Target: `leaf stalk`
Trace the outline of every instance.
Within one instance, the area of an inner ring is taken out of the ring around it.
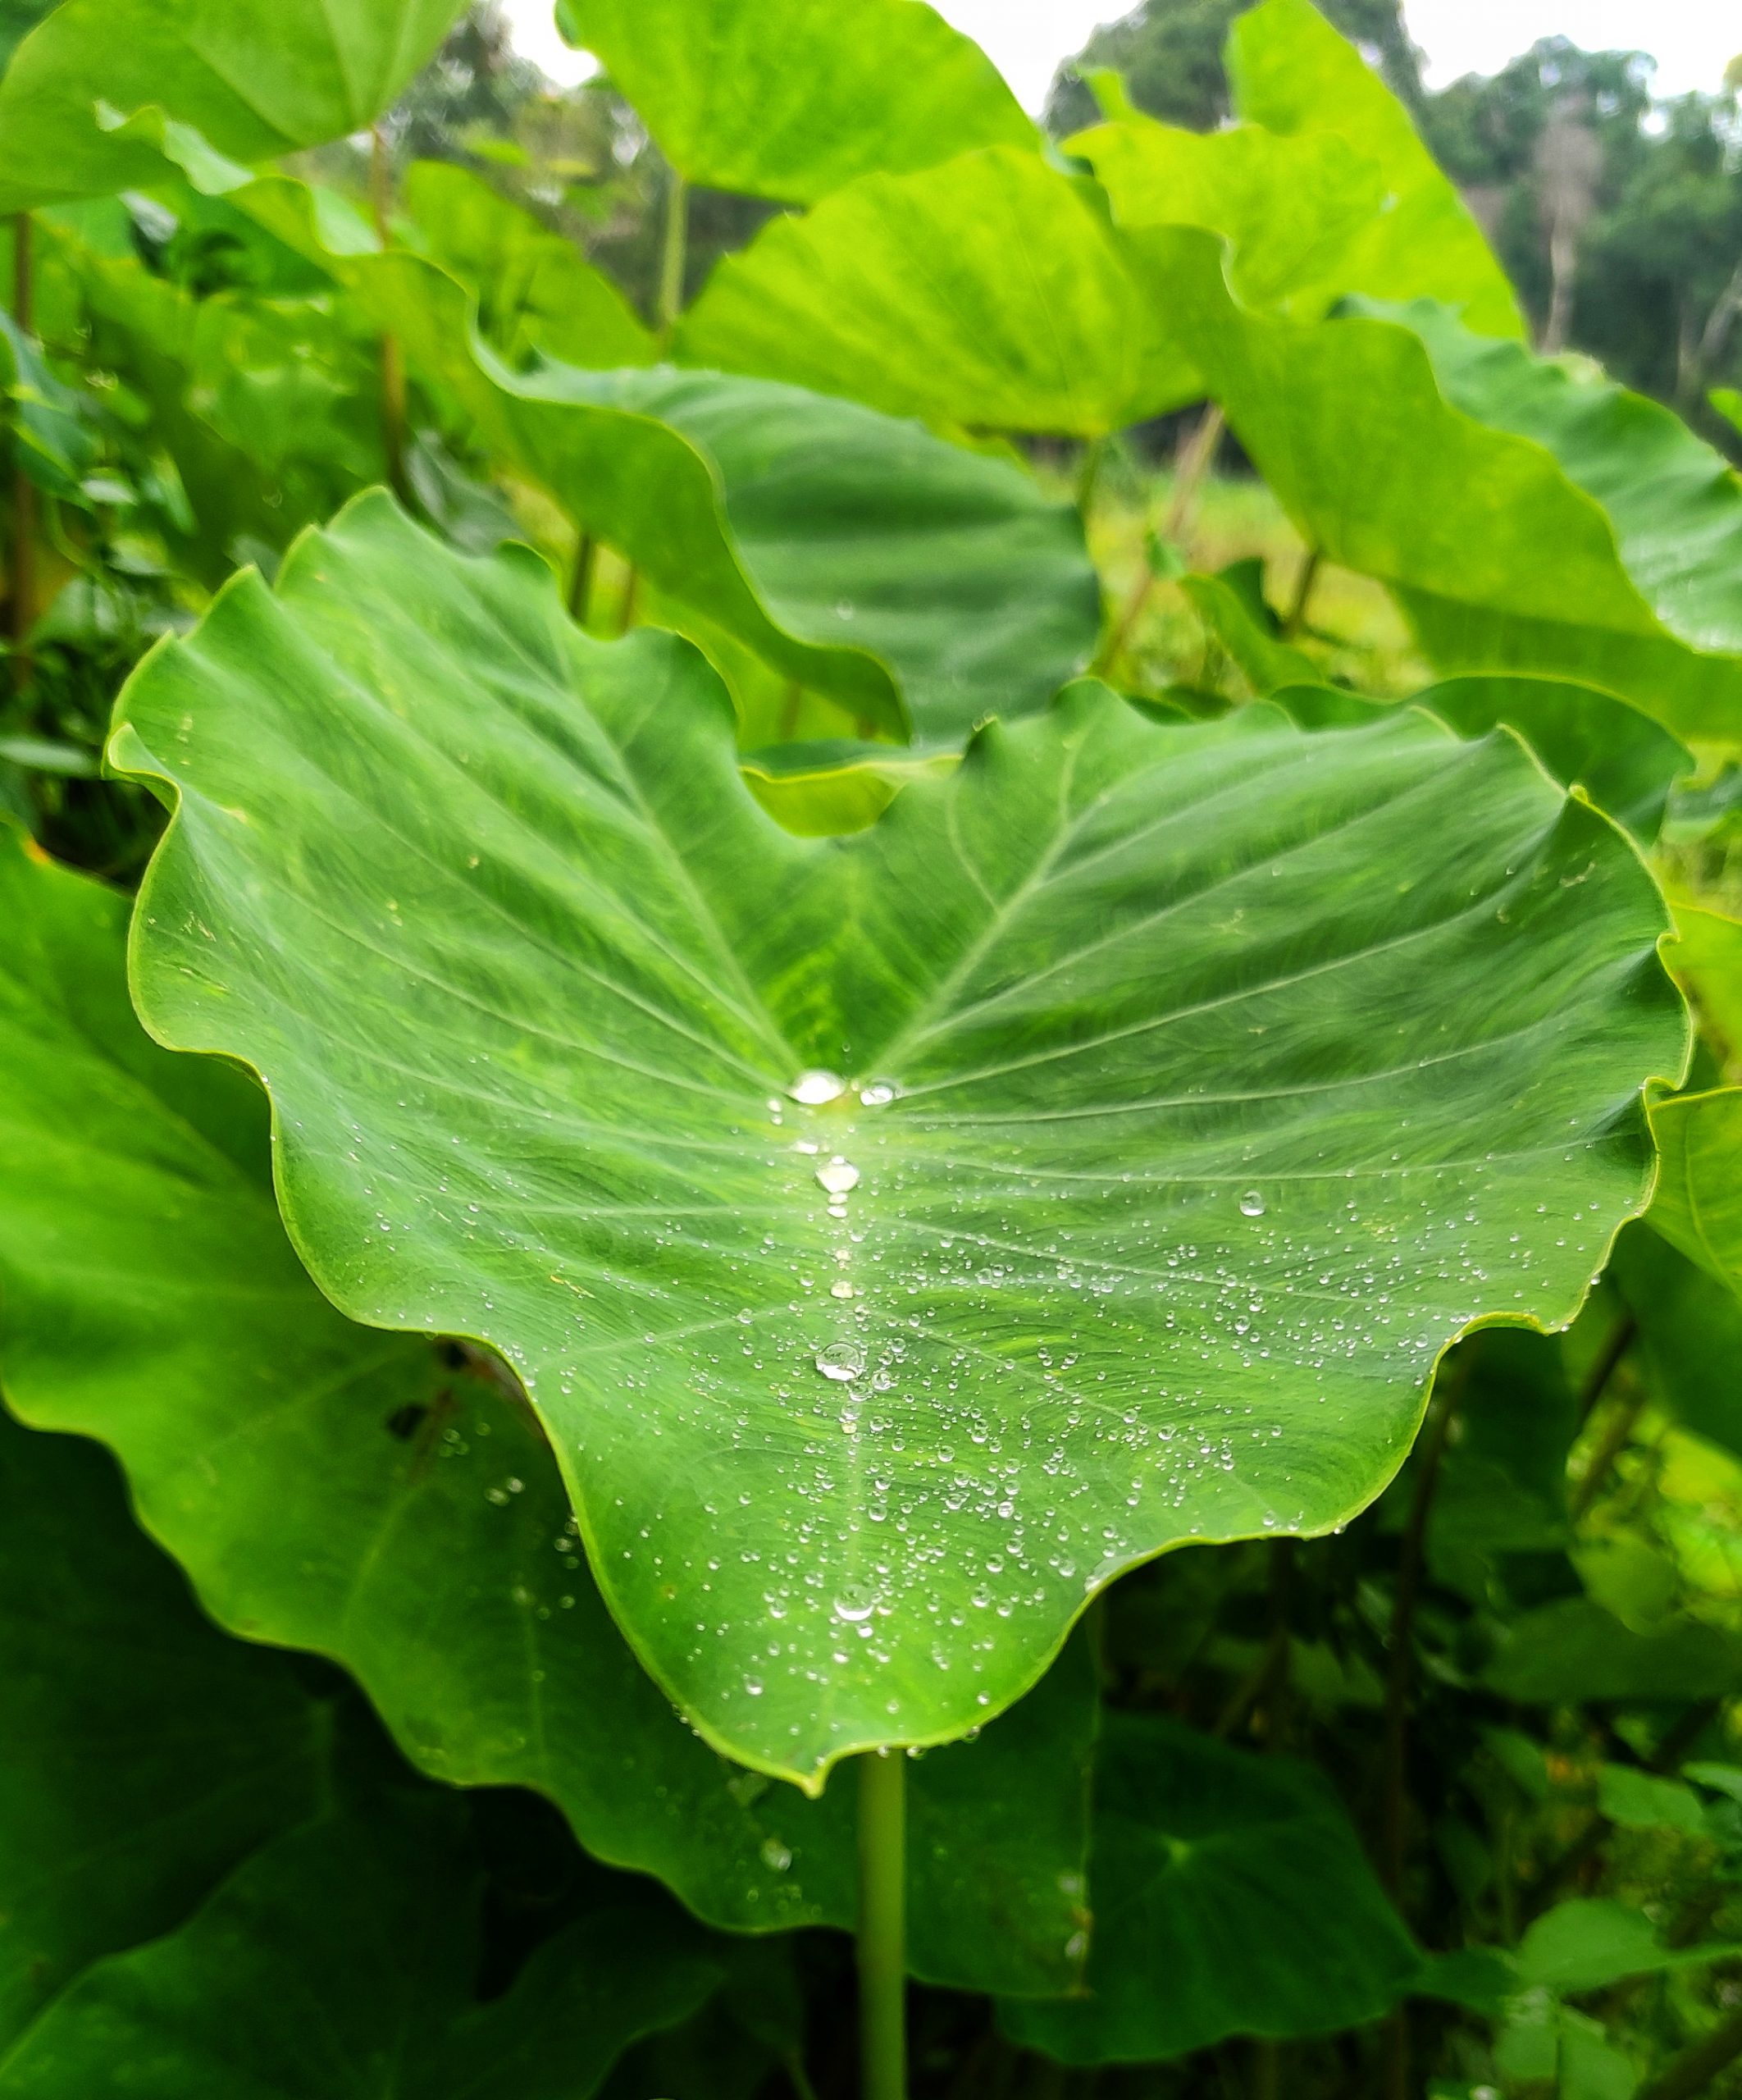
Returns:
[[[11,671],[15,691],[22,695],[31,683],[33,669],[28,638],[34,620],[36,593],[35,559],[39,524],[37,490],[23,464],[23,444],[15,425],[13,436],[12,530],[8,578],[8,630],[11,649]],[[27,336],[32,332],[34,302],[34,221],[27,212],[13,217],[14,253],[13,317],[20,331]]]
[[[899,1751],[869,1753],[860,1760],[859,1834],[860,1895],[858,1953],[863,2100],[906,2100],[905,1899],[905,1756]]]

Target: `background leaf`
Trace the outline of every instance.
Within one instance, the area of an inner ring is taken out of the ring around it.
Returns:
[[[1037,135],[989,58],[920,0],[559,0],[559,21],[569,39],[595,53],[644,120],[667,158],[687,180],[710,187],[799,202],[809,202],[862,173],[915,170],[978,145],[1038,146]]]
[[[461,8],[460,0],[349,0],[341,11],[313,0],[185,0],[167,9],[155,0],[65,0],[19,46],[0,86],[0,212],[14,212],[68,199],[105,195],[162,179],[163,159],[146,141],[116,136],[98,124],[99,104],[125,117],[149,106],[199,133],[221,155],[249,162],[362,130],[389,107],[431,54]]]
[[[1012,2038],[1069,2064],[1151,2061],[1186,2054],[1234,2034],[1271,2037],[1320,2033],[1374,2020],[1405,1995],[1421,1960],[1374,1877],[1341,1806],[1318,1774],[1290,1760],[1254,1757],[1158,1716],[1110,1714],[1097,1764],[1096,1831],[1090,1874],[1097,1931],[1082,2001],[1001,2007],[999,2023]]]

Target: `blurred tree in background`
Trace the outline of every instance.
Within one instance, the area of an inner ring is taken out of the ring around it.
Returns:
[[[1564,35],[1544,39],[1491,77],[1470,75],[1429,92],[1398,0],[1320,0],[1326,15],[1361,46],[1416,116],[1428,142],[1493,240],[1534,320],[1541,348],[1589,351],[1626,382],[1674,404],[1734,449],[1736,432],[1703,409],[1707,391],[1742,378],[1742,70],[1710,92],[1654,103],[1652,58],[1639,51],[1585,52]],[[1161,120],[1204,130],[1231,114],[1221,51],[1229,24],[1250,0],[1149,0],[1096,31],[1077,58],[1060,70],[1047,107],[1047,124],[1060,137],[1096,120],[1096,103],[1081,75],[1100,66],[1120,71],[1135,103]]]

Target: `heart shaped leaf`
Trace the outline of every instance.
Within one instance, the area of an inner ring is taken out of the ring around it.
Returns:
[[[1045,719],[982,733],[952,777],[907,787],[878,824],[846,841],[791,838],[758,809],[736,772],[725,695],[687,646],[653,633],[601,645],[568,623],[542,564],[451,555],[374,496],[294,552],[274,595],[246,576],[131,682],[110,754],[177,810],[140,895],[134,991],[159,1039],[252,1064],[275,1101],[280,1198],[297,1247],[340,1307],[370,1324],[467,1334],[501,1351],[541,1410],[611,1610],[671,1696],[734,1756],[815,1787],[833,1758],[877,1742],[944,1741],[1006,1705],[1041,1673],[1088,1596],[1123,1568],[1185,1540],[1331,1527],[1377,1493],[1409,1445],[1438,1354],[1474,1321],[1566,1322],[1653,1171],[1640,1089],[1684,1062],[1686,1015],[1655,953],[1667,914],[1630,844],[1503,734],[1467,744],[1410,710],[1366,730],[1311,736],[1264,707],[1192,728],[1151,724],[1101,687],[1074,687]]]
[[[1407,1993],[1422,1965],[1420,1954],[1375,1878],[1342,1807],[1319,1774],[1290,1760],[1254,1756],[1156,1715],[1110,1713],[1097,1760],[1095,1830],[1090,1882],[1097,1928],[1083,1997],[1066,2003],[1003,2006],[999,2023],[1013,2039],[1072,2064],[1154,2061],[1185,2054],[1236,2034],[1278,2038],[1327,2032],[1376,2019]]]
[[[124,898],[34,856],[9,828],[0,831],[0,1125],[10,1169],[0,1189],[0,1275],[7,1314],[1,1367],[11,1402],[33,1423],[103,1438],[124,1460],[144,1522],[188,1568],[208,1610],[235,1633],[330,1655],[352,1669],[410,1757],[449,1784],[532,1787],[559,1804],[585,1846],[608,1861],[657,1874],[709,1922],[748,1931],[852,1921],[856,1900],[850,1789],[815,1801],[728,1765],[683,1726],[622,1643],[586,1573],[562,1481],[537,1423],[518,1398],[440,1362],[428,1344],[352,1326],[320,1299],[285,1242],[267,1184],[264,1100],[226,1065],[171,1056],[148,1042],[127,1005],[123,971]],[[1095,1684],[1085,1654],[1074,1652],[998,1727],[914,1766],[910,1805],[911,1961],[928,1980],[1017,1995],[1067,1991],[1078,1978]],[[39,1584],[68,1573],[32,1527],[83,1508],[72,1483],[103,1470],[78,1446],[16,1433],[21,1454],[62,1468],[49,1486],[26,1472],[11,1532],[31,1558],[20,1640],[45,1620],[71,1637]],[[121,1587],[144,1608],[177,1586],[121,1518],[114,1568],[84,1552],[100,1618]],[[35,1832],[62,1832],[58,1815],[16,1780]],[[248,1659],[232,1663],[231,1713],[251,1710]],[[107,1503],[73,1527],[77,1540],[108,1536]],[[134,1796],[102,1776],[99,1796],[134,1815]],[[226,1764],[239,1815],[255,1812],[254,1795]],[[197,1790],[206,1766],[182,1744],[183,1778]],[[196,1875],[204,1853],[176,1839],[176,1856]],[[207,1635],[221,1689],[228,1646]],[[226,1843],[230,1819],[212,1815],[211,1842]],[[22,1728],[21,1742],[43,1760],[39,1732]]]

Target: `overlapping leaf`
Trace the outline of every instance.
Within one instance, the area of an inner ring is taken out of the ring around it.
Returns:
[[[993,148],[914,176],[869,177],[832,197],[805,217],[774,220],[746,251],[722,262],[680,328],[677,348],[685,363],[757,374],[864,400],[887,412],[970,427],[1098,435],[1196,398],[1202,385],[1111,226],[1096,185],[1030,153]]]
[[[1372,1874],[1343,1810],[1319,1774],[1288,1760],[1259,1759],[1160,1717],[1110,1714],[1097,1761],[1095,1837],[1091,1872],[1097,1931],[1081,2000],[1001,2008],[1001,2024],[1011,2038],[1071,2065],[1156,2061],[1206,2047],[1233,2034],[1279,2038],[1325,2032],[1376,2019],[1411,1989],[1421,1958]]]
[[[563,1486],[537,1424],[499,1388],[444,1368],[425,1345],[350,1326],[321,1300],[290,1254],[266,1182],[264,1105],[254,1088],[221,1065],[170,1057],[148,1041],[128,1009],[121,971],[125,902],[89,880],[38,862],[10,832],[0,838],[0,1025],[5,1041],[0,1115],[8,1169],[0,1200],[0,1267],[7,1313],[0,1364],[11,1400],[33,1421],[103,1437],[123,1457],[145,1522],[185,1564],[209,1609],[238,1633],[331,1654],[354,1671],[408,1755],[448,1783],[535,1787],[562,1806],[582,1842],[605,1860],[656,1873],[705,1918],[739,1929],[851,1921],[855,1901],[850,1790],[817,1802],[726,1765],[682,1726],[621,1642],[585,1569]],[[1094,1689],[1080,1654],[998,1728],[914,1768],[912,1957],[922,1974],[980,1990],[1060,1991],[1076,1974]],[[153,1608],[174,1582],[126,1528],[74,1491],[102,1465],[79,1446],[11,1432],[21,1455],[37,1454],[7,1533],[30,1563],[11,1586],[23,1605],[16,1632],[52,1698],[84,1679],[45,1668],[72,1634],[42,1586],[84,1569],[94,1618]],[[271,1721],[272,1669],[206,1635],[203,1647],[236,1731],[234,1803],[194,1842],[171,1832],[176,1874],[189,1878],[259,1803],[247,1785],[250,1723]],[[29,1809],[18,1839],[81,1858],[52,1802],[19,1783],[10,1795]],[[53,1783],[98,1785],[125,1829],[139,1815],[135,1795],[85,1762],[46,1758]],[[192,1701],[198,1687],[162,1635],[133,1645],[152,1655],[165,1699]],[[194,1799],[212,1775],[191,1727],[166,1751]],[[99,1929],[107,1912],[75,1868],[68,1910]],[[162,1786],[158,1760],[136,1748],[129,1766],[141,1789]],[[143,1696],[132,1678],[75,1696],[125,1702]],[[40,1730],[19,1724],[11,1739],[42,1760]],[[38,1474],[52,1459],[72,1484],[52,1488]],[[110,1856],[107,1887],[132,1890]]]
[[[95,1965],[57,2001],[0,2064],[3,2100],[52,2100],[122,2089],[142,2100],[329,2100],[335,2093],[388,2092],[421,2100],[587,2100],[625,2048],[643,2035],[678,2023],[712,1993],[722,1978],[700,1933],[650,1901],[609,1897],[536,1951],[504,1995],[478,2002],[481,1876],[467,1848],[463,1805],[433,1792],[321,1818],[251,1858],[180,1931]]]
[[[317,1808],[327,1783],[328,1709],[304,1692],[285,1661],[226,1641],[199,1616],[179,1574],[134,1527],[111,1460],[81,1440],[32,1434],[0,1410],[0,1696],[6,1714],[0,1762],[0,2059],[51,1997],[91,1961],[176,1927],[240,1859]]]
[[[361,1320],[473,1335],[519,1369],[546,1422],[610,1607],[654,1673],[706,1733],[748,1762],[814,1783],[833,1757],[874,1742],[942,1740],[1000,1709],[1039,1674],[1087,1596],[1123,1566],[1183,1540],[1334,1525],[1377,1491],[1408,1444],[1436,1353],[1478,1317],[1564,1322],[1651,1174],[1639,1088],[1681,1067],[1686,1017],[1654,954],[1664,912],[1630,846],[1503,736],[1462,746],[1413,714],[1342,737],[1307,736],[1263,708],[1192,729],[1151,726],[1107,692],[1078,687],[1046,720],[983,734],[949,781],[910,785],[877,826],[847,842],[790,839],[758,811],[736,775],[722,693],[695,655],[666,638],[591,643],[527,564],[457,560],[372,499],[300,548],[273,596],[245,578],[131,686],[112,753],[179,807],[141,897],[135,996],[161,1039],[253,1064],[276,1102],[281,1195],[298,1244],[333,1298]]]
[[[553,363],[518,374],[471,336],[466,294],[418,258],[382,257],[359,273],[358,294],[397,334],[413,368],[462,405],[495,454],[553,493],[581,526],[623,553],[673,598],[717,621],[787,676],[894,734],[959,742],[978,719],[1037,708],[1088,656],[1099,625],[1099,591],[1074,512],[1047,500],[1015,463],[976,454],[866,409],[764,382],[670,369],[592,372]]]
[[[796,202],[810,202],[862,173],[917,170],[980,145],[1038,146],[1037,131],[987,56],[920,0],[560,0],[558,18],[569,39],[598,55],[641,116],[668,161],[691,183]]]
[[[1335,290],[1396,299],[1434,298],[1461,313],[1468,326],[1486,336],[1521,337],[1525,326],[1512,286],[1472,214],[1421,140],[1407,112],[1355,47],[1336,32],[1309,0],[1265,0],[1235,17],[1229,33],[1228,62],[1236,109],[1242,118],[1291,139],[1337,139],[1377,168],[1384,200],[1338,262]]]
[[[165,163],[147,138],[119,135],[114,122],[148,107],[198,133],[221,154],[249,162],[363,130],[399,97],[461,11],[460,0],[349,0],[339,10],[316,0],[65,0],[20,44],[0,84],[0,212],[11,212],[76,198],[106,195],[161,179]]]
[[[1662,1171],[1650,1212],[1651,1223],[1669,1241],[1734,1292],[1742,1297],[1742,1086],[1682,1095],[1659,1102],[1652,1112],[1652,1128],[1662,1156]]]
[[[1617,539],[1617,521],[1537,439],[1475,417],[1447,398],[1419,307],[1404,322],[1366,313],[1309,325],[1254,312],[1229,296],[1217,247],[1201,233],[1152,230],[1146,240],[1152,263],[1174,286],[1176,326],[1238,436],[1306,536],[1329,558],[1392,585],[1434,660],[1451,670],[1535,672],[1585,682],[1626,698],[1682,736],[1726,736],[1742,717],[1742,660],[1713,646],[1717,628],[1703,615],[1697,631],[1684,619],[1695,587],[1667,588],[1666,573],[1640,567],[1636,542]],[[1654,545],[1698,554],[1716,514],[1742,504],[1742,495],[1711,482],[1696,507],[1682,502],[1680,479],[1665,487],[1666,527]],[[1467,338],[1443,315],[1431,324],[1436,346],[1457,338],[1483,358],[1525,360],[1527,353]],[[1727,587],[1714,575],[1713,600]]]
[[[649,364],[655,354],[653,339],[613,284],[591,264],[575,244],[553,232],[472,171],[449,162],[421,161],[407,171],[403,199],[425,252],[471,290],[477,302],[479,331],[513,365],[525,363],[527,352],[541,350],[559,359],[594,369]]]

